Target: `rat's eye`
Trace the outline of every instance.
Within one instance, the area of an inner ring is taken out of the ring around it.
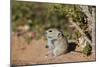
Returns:
[[[49,30],[49,32],[52,32],[52,30]]]

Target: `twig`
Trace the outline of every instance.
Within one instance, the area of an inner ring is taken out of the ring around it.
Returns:
[[[90,41],[86,35],[82,30],[76,23],[72,21],[72,18],[69,18],[69,22],[76,27],[76,28],[81,34],[82,35],[83,35],[85,40],[90,44],[92,44],[91,39]]]

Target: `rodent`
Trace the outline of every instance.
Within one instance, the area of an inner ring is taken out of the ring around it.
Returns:
[[[48,42],[47,43],[48,48],[51,54],[52,52],[53,56],[58,56],[63,54],[67,52],[68,50],[68,43],[67,39],[61,31],[55,28],[51,28],[47,30],[46,29],[45,35],[47,39]]]

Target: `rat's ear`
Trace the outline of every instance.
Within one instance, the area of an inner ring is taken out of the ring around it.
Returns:
[[[58,33],[58,37],[61,37],[62,35],[62,33]]]

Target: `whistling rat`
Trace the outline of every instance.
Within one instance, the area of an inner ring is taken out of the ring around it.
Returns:
[[[66,38],[65,37],[62,32],[57,29],[53,28],[49,29],[45,32],[45,34],[46,35],[48,42],[48,44],[47,44],[50,52],[55,56],[58,56],[63,54],[67,52],[68,50],[68,42]]]

